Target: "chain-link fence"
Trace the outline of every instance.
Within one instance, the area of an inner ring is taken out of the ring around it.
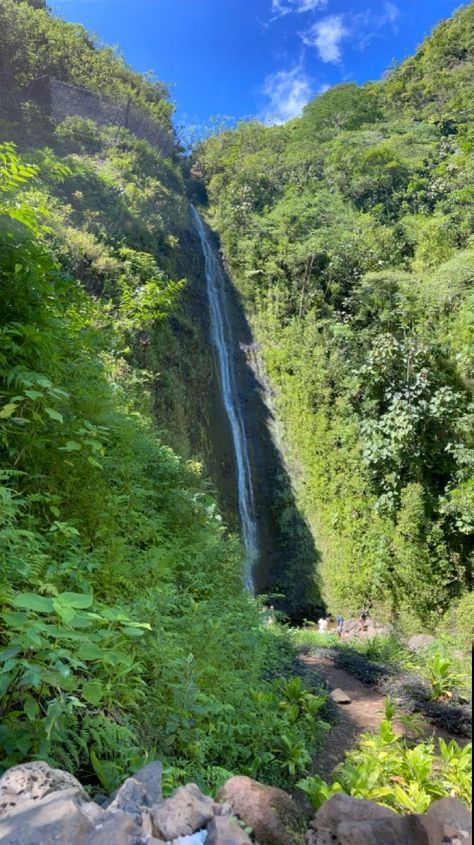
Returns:
[[[46,75],[34,81],[29,87],[28,96],[36,101],[57,124],[69,116],[77,116],[92,120],[99,125],[123,127],[137,137],[147,141],[166,156],[171,156],[175,149],[174,136],[150,116],[146,110],[135,104],[131,98],[117,98],[93,92],[88,89],[64,82]]]

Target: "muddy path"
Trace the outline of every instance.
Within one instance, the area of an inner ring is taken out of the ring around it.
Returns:
[[[312,772],[328,780],[334,767],[344,759],[345,754],[356,746],[362,733],[369,731],[377,731],[383,718],[384,708],[384,696],[373,687],[363,683],[347,670],[337,667],[332,656],[321,654],[317,656],[301,653],[298,659],[304,674],[309,675],[316,672],[325,679],[331,691],[338,688],[342,689],[351,700],[350,704],[334,705],[337,709],[337,721],[326,736],[324,745],[313,763]],[[468,739],[452,735],[437,726],[429,725],[427,734],[442,738],[448,742],[453,739],[461,745],[468,743]],[[396,727],[402,732],[403,727],[395,722]]]

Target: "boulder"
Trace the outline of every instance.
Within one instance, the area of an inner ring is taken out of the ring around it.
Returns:
[[[390,809],[371,801],[353,798],[344,793],[339,793],[324,802],[311,823],[311,829],[306,838],[306,845],[342,845],[404,845],[428,845],[424,830],[414,817],[400,816]]]
[[[20,810],[24,803],[31,800],[37,801],[54,792],[73,789],[76,791],[77,797],[85,801],[89,800],[87,794],[78,780],[72,775],[59,769],[51,768],[46,762],[36,761],[15,766],[6,771],[0,779],[0,818]]]
[[[141,833],[141,826],[138,825],[134,817],[126,812],[119,810],[106,813],[103,819],[85,841],[84,845],[136,845]]]
[[[407,644],[409,649],[414,652],[422,651],[428,647],[435,642],[435,637],[430,635],[422,634],[412,636],[409,640]]]
[[[233,813],[241,819],[247,827],[252,828],[256,838],[261,845],[294,845],[302,840],[305,827],[305,816],[288,794],[282,790],[274,787],[261,784],[246,776],[234,776],[227,781],[217,795],[217,801],[230,804]]]
[[[351,704],[351,699],[341,688],[335,688],[330,694],[330,698],[335,702],[342,705]]]
[[[212,819],[209,824],[207,830],[207,837],[205,841],[205,845],[251,845],[251,841],[249,837],[241,827],[234,821],[223,816],[217,816]]]
[[[427,834],[430,845],[437,845],[441,842],[453,842],[457,840],[464,845],[472,845],[472,815],[462,802],[454,798],[446,797],[435,802],[430,806],[426,814],[420,817],[422,823]]]
[[[334,795],[323,803],[310,824],[314,831],[327,830],[334,831],[344,821],[361,822],[398,817],[395,811],[368,800],[354,798],[342,792]]]
[[[171,797],[153,807],[151,813],[153,832],[154,836],[168,841],[173,840],[181,836],[187,836],[204,827],[214,815],[213,802],[211,798],[204,796],[195,784],[189,784],[175,790]]]
[[[50,793],[42,797],[36,796],[25,800],[19,809],[12,815],[7,815],[0,819],[0,842],[4,845],[62,845],[74,845],[85,842],[95,826],[83,808],[84,804],[80,791],[75,787]]]
[[[338,827],[336,835],[338,840],[332,839],[332,845],[336,841],[342,845],[383,845],[421,845],[430,845],[425,831],[418,817],[414,816],[395,816],[395,818],[386,818],[354,823],[350,821],[342,822]]]
[[[120,810],[132,815],[138,819],[141,817],[141,812],[142,808],[151,806],[151,802],[145,785],[134,777],[126,779],[114,795],[113,799],[109,804],[107,810],[112,811]]]
[[[159,802],[162,798],[161,784],[162,776],[162,764],[158,761],[154,761],[138,770],[133,776],[135,780],[143,784],[149,797],[150,806]]]

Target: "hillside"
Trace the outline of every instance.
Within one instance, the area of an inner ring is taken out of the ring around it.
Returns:
[[[473,151],[474,8],[471,4],[437,28],[415,55],[379,83],[339,85],[310,102],[302,117],[276,128],[248,122],[203,143],[194,156],[193,175],[207,186],[210,223],[219,231],[228,267],[244,301],[273,386],[298,489],[298,504],[308,519],[321,559],[323,594],[331,613],[351,614],[368,603],[375,614],[399,622],[407,631],[421,625],[434,630],[443,624],[463,629],[472,610],[473,459],[472,435],[474,230]],[[458,624],[450,613],[459,606]]]
[[[91,792],[112,794],[124,779],[152,760],[163,762],[163,795],[191,780],[212,794],[234,773],[293,791],[303,774],[314,773],[316,756],[337,715],[321,673],[307,673],[299,657],[322,645],[313,629],[289,627],[342,611],[354,634],[363,604],[386,626],[352,641],[325,637],[344,666],[374,673],[383,662],[390,693],[409,676],[413,694],[404,715],[416,707],[457,736],[468,734],[467,682],[462,673],[472,631],[473,442],[472,435],[474,229],[472,84],[474,7],[468,7],[440,26],[413,57],[378,84],[337,86],[309,104],[302,117],[277,128],[250,122],[203,142],[190,160],[173,131],[173,104],[163,82],[136,72],[84,28],[57,18],[42,0],[2,0],[0,72],[0,772],[25,761],[45,761],[75,774]],[[421,812],[445,793],[469,801],[469,749],[419,740],[417,716],[407,718],[413,737],[392,732],[396,709],[388,698],[379,734],[354,748],[331,785],[310,777],[300,784],[316,807],[334,791],[386,801],[398,813]],[[247,436],[247,491],[260,544],[255,596],[243,589],[247,560],[237,488],[240,483],[231,414],[240,437]],[[214,272],[228,370],[218,368],[212,335],[208,264]],[[411,632],[441,635],[424,651],[414,654],[406,641]],[[387,765],[367,780],[367,768],[388,745]],[[214,229],[193,223],[190,196]],[[226,378],[235,403],[230,413],[223,397]],[[424,772],[409,766],[419,754]]]
[[[169,153],[126,130],[72,114],[59,121],[31,94],[30,81],[44,74],[102,97],[127,97],[169,131],[172,108],[163,86],[135,74],[108,48],[99,47],[82,28],[67,24],[32,4],[5,0],[0,9],[2,34],[1,83],[9,98],[2,99],[0,160],[1,350],[1,520],[0,579],[2,669],[0,689],[2,768],[37,757],[68,768],[109,791],[140,764],[158,756],[167,764],[169,787],[190,778],[210,788],[231,770],[245,769],[275,782],[286,783],[291,748],[313,747],[320,733],[303,718],[287,722],[288,748],[280,743],[282,690],[271,678],[272,665],[285,672],[291,656],[288,643],[261,624],[260,605],[242,591],[242,551],[237,538],[227,532],[198,459],[208,436],[206,414],[216,413],[212,392],[214,373],[197,324],[190,319],[197,306],[188,282],[200,270],[188,224],[187,202],[176,142]]]

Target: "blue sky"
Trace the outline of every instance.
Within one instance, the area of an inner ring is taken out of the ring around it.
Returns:
[[[462,4],[457,0],[51,0],[54,10],[68,20],[81,23],[106,42],[118,46],[126,61],[139,71],[153,70],[158,78],[170,84],[172,98],[177,104],[176,125],[201,126],[207,124],[210,117],[226,116],[236,119],[256,117],[266,122],[281,122],[295,116],[314,95],[339,82],[353,80],[359,83],[380,77],[389,65],[413,53],[416,47],[440,20],[448,16]]]

